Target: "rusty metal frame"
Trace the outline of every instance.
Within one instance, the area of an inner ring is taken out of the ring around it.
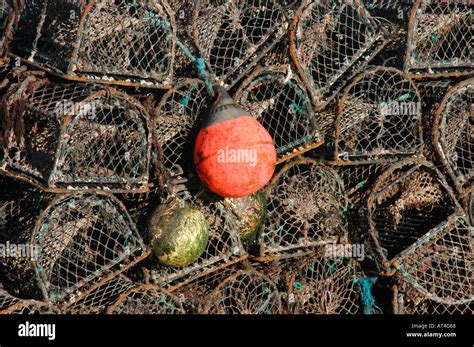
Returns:
[[[445,169],[448,173],[454,185],[456,191],[462,204],[466,205],[467,196],[472,189],[472,181],[474,177],[468,177],[467,182],[464,183],[460,182],[456,174],[453,169],[451,160],[445,151],[446,146],[444,137],[441,133],[440,125],[444,118],[442,113],[450,99],[460,88],[463,88],[469,85],[474,85],[474,77],[456,84],[449,89],[435,110],[434,115],[432,133],[432,138],[436,153],[438,157],[441,161]],[[474,111],[474,106],[471,104],[471,119]]]

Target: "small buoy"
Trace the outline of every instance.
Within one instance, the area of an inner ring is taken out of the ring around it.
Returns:
[[[250,196],[241,198],[227,198],[223,201],[228,207],[236,218],[236,230],[239,235],[242,242],[246,243],[250,243],[256,239],[259,233],[262,228],[267,215],[267,199],[263,191],[256,192]]]
[[[209,189],[220,196],[235,198],[248,196],[260,190],[271,178],[275,169],[277,158],[276,150],[271,136],[268,132],[257,120],[235,105],[232,99],[222,86],[218,86],[218,97],[211,110],[209,117],[197,136],[194,151],[194,160],[199,177]]]
[[[161,265],[173,267],[184,267],[198,260],[207,247],[209,235],[209,225],[204,215],[190,204],[177,198],[172,198],[159,206],[153,213],[149,222],[148,230],[149,234],[149,241],[154,258]]]

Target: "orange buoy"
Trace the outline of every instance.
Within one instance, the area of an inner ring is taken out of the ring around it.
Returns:
[[[208,118],[197,137],[194,150],[194,160],[199,177],[210,190],[221,196],[236,198],[250,195],[261,189],[271,178],[275,169],[277,157],[272,138],[265,128],[255,119],[244,111],[236,106],[231,98],[222,86],[218,86],[218,98],[212,108]]]

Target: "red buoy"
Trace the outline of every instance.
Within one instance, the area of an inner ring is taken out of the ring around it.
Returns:
[[[255,119],[234,104],[232,99],[223,87],[219,86],[217,99],[213,106],[206,122],[198,134],[194,150],[194,160],[199,177],[210,190],[221,196],[236,198],[250,195],[261,189],[271,178],[275,169],[277,157],[272,138],[265,128]]]

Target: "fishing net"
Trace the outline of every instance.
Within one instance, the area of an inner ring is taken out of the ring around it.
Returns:
[[[472,37],[473,33],[472,20],[472,12],[474,5],[471,1],[458,1],[452,0],[444,1],[416,0],[410,14],[405,70],[419,76],[449,74],[460,74],[472,72],[474,57],[472,49]]]
[[[206,193],[202,190],[193,192],[183,191],[177,199],[190,203],[193,207],[198,209],[205,217],[209,225],[209,236],[207,245],[204,252],[197,261],[189,265],[179,268],[170,267],[159,265],[150,272],[150,280],[154,283],[172,290],[177,288],[202,276],[204,276],[243,260],[246,256],[235,226],[235,220],[225,208],[220,197]]]
[[[0,66],[4,64],[3,58],[5,54],[9,44],[11,40],[11,37],[13,33],[13,26],[16,16],[16,14],[12,5],[12,0],[0,0],[0,57],[1,61],[0,62]]]
[[[345,228],[344,214],[347,204],[343,183],[335,171],[327,166],[320,165],[312,159],[300,159],[288,163],[274,178],[266,190],[268,198],[268,217],[262,232],[259,237],[260,255],[269,257],[294,256],[301,250],[327,243],[335,242],[340,238],[345,236],[346,226]]]
[[[445,222],[436,230],[425,237],[421,242],[407,250],[403,256],[399,257],[397,264],[397,268],[404,280],[422,294],[427,299],[446,305],[456,305],[469,304],[471,308],[474,302],[474,296],[472,276],[474,262],[473,241],[474,229],[464,217],[454,216]]]
[[[178,298],[186,313],[191,314],[201,314],[207,312],[214,302],[212,295],[218,286],[223,283],[225,279],[235,274],[242,269],[242,263],[235,263],[219,270],[205,275],[188,282],[184,285],[173,289],[172,293],[174,297]]]
[[[421,127],[421,104],[419,94],[414,83],[400,71],[392,68],[383,68],[379,67],[367,70],[355,79],[346,89],[341,100],[338,117],[335,128],[335,159],[353,162],[370,161],[377,162],[383,159],[387,160],[415,154],[421,149],[422,136]]]
[[[189,163],[193,161],[193,152],[195,140],[202,117],[207,114],[208,110],[212,103],[211,97],[207,91],[204,81],[194,79],[187,80],[171,89],[164,95],[154,113],[153,120],[155,135],[162,147],[165,167],[171,174],[180,174],[189,169]]]
[[[344,183],[345,190],[349,200],[353,203],[360,201],[364,197],[364,193],[371,188],[373,183],[378,176],[388,167],[389,163],[372,163],[368,164],[348,165],[334,166]]]
[[[304,258],[295,265],[290,273],[285,274],[288,276],[288,302],[290,306],[290,312],[300,314],[356,314],[362,312],[362,302],[360,296],[359,289],[356,280],[361,273],[360,266],[354,261],[340,257],[312,257],[308,258]]]
[[[317,127],[315,115],[312,110],[310,99],[298,77],[292,74],[290,65],[286,67],[273,66],[257,69],[245,80],[235,95],[235,100],[265,127],[273,138],[280,163],[290,157],[320,146],[323,140],[320,135]]]
[[[434,141],[440,157],[443,163],[448,170],[452,178],[457,185],[459,189],[472,183],[474,175],[473,166],[474,160],[472,146],[474,131],[473,123],[474,119],[474,79],[469,79],[451,88],[448,92],[435,113],[435,124]]]
[[[171,11],[164,2],[150,1],[132,1],[124,0],[110,1],[102,0],[89,2],[70,0],[20,0],[22,11],[19,19],[18,30],[12,45],[12,52],[25,60],[69,79],[135,86],[166,88],[170,86],[175,50],[176,29]]]
[[[237,81],[247,72],[250,67],[260,60],[263,55],[286,33],[288,26],[285,16],[284,8],[286,1],[264,0],[232,0],[228,1],[210,0],[198,0],[195,7],[193,22],[194,36],[194,41],[199,50],[200,54],[208,64],[211,71],[217,78],[231,85]]]
[[[373,20],[359,0],[351,1],[313,1],[305,0],[295,16],[291,31],[291,54],[301,76],[308,89],[317,108],[322,109],[339,91],[350,78],[362,68],[384,46],[384,40],[380,25]]]
[[[369,232],[376,250],[379,265],[392,260],[410,248],[420,246],[420,238],[427,234],[438,233],[443,224],[451,215],[460,212],[460,207],[456,200],[452,191],[439,171],[430,163],[421,159],[410,159],[392,165],[380,175],[374,184],[367,201]]]
[[[138,285],[122,275],[119,275],[82,297],[71,305],[63,308],[65,314],[101,314],[106,312],[108,308],[114,304],[119,298],[122,295]]]
[[[0,241],[7,241],[20,233],[33,228],[36,218],[41,212],[49,200],[50,196],[43,194],[36,189],[26,184],[7,177],[0,176]]]
[[[44,302],[33,300],[23,300],[10,295],[9,293],[1,289],[0,290],[0,315],[11,314],[18,314],[22,315],[35,314],[49,314],[56,312]]]
[[[393,306],[393,312],[396,314],[409,314],[428,315],[441,314],[439,315],[448,314],[465,314],[470,315],[474,314],[474,299],[464,304],[450,304],[442,303],[432,300],[409,284],[401,278],[399,278],[396,285],[396,290],[394,291]]]
[[[49,302],[71,303],[138,262],[148,255],[145,246],[128,214],[121,203],[111,195],[78,194],[61,195],[51,201],[49,205],[35,220],[34,228],[23,230],[10,240],[12,244],[27,246],[31,250],[27,257],[14,257],[2,259],[2,275],[5,276],[4,284],[26,297],[41,298]]]
[[[271,279],[255,270],[240,271],[230,276],[223,281],[210,296],[208,304],[210,305],[205,312],[215,314],[277,314],[282,312],[282,307],[280,295],[276,286]]]
[[[57,192],[72,189],[104,189],[115,192],[147,191],[148,187],[150,159],[152,139],[149,127],[149,117],[144,108],[134,99],[121,92],[106,88],[97,89],[83,84],[56,84],[44,79],[29,77],[23,83],[12,85],[3,101],[4,114],[3,125],[3,135],[7,154],[2,167],[12,174],[24,179],[45,189]]]
[[[107,314],[154,314],[165,315],[182,314],[186,313],[183,308],[178,298],[177,298],[170,294],[164,292],[151,285],[138,285],[120,295],[119,299],[107,309]]]

